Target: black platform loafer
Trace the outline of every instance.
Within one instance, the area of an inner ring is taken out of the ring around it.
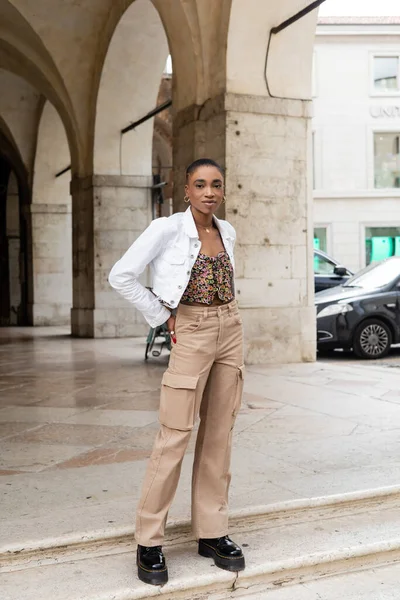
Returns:
[[[138,544],[137,551],[137,558],[138,576],[141,581],[153,585],[165,585],[168,581],[168,571],[164,555],[161,546],[145,547]]]
[[[227,571],[240,571],[245,569],[245,560],[241,548],[227,536],[219,538],[207,539],[199,539],[198,552],[201,556],[213,558],[216,566]]]

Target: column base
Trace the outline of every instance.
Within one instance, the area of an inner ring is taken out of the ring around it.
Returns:
[[[95,337],[94,334],[94,309],[71,308],[71,335],[74,337],[91,338]]]
[[[70,323],[70,304],[50,303],[36,303],[32,305],[32,322],[33,326],[68,326]]]
[[[126,308],[85,309],[71,309],[71,332],[73,337],[96,338],[109,338],[142,337],[147,336],[149,330],[149,326],[137,311],[130,307]]]
[[[316,358],[316,319],[314,307],[278,307],[276,308],[241,308],[241,314],[243,318],[245,335],[245,363],[250,364],[278,364],[308,362],[314,362]]]

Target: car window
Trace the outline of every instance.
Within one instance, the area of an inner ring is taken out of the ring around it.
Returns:
[[[378,263],[372,263],[364,269],[349,279],[346,284],[347,287],[358,287],[372,290],[377,288],[384,287],[400,276],[400,257],[393,257]]]
[[[334,273],[335,264],[325,257],[321,255],[314,253],[314,274],[325,275],[333,275]]]

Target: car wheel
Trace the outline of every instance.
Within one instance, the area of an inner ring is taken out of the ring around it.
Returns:
[[[388,326],[382,321],[378,319],[370,319],[360,324],[356,330],[353,340],[353,348],[354,352],[358,357],[366,359],[377,359],[386,356],[389,352],[392,341],[392,334]]]

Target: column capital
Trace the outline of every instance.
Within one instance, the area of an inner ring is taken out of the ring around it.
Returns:
[[[202,105],[192,105],[187,107],[176,113],[174,122],[175,126],[179,128],[196,121],[207,121],[215,115],[225,112],[252,113],[299,118],[304,118],[308,119],[313,116],[312,101],[306,100],[283,98],[275,98],[268,96],[261,96],[245,94],[231,93],[225,93],[216,96],[208,100]]]

